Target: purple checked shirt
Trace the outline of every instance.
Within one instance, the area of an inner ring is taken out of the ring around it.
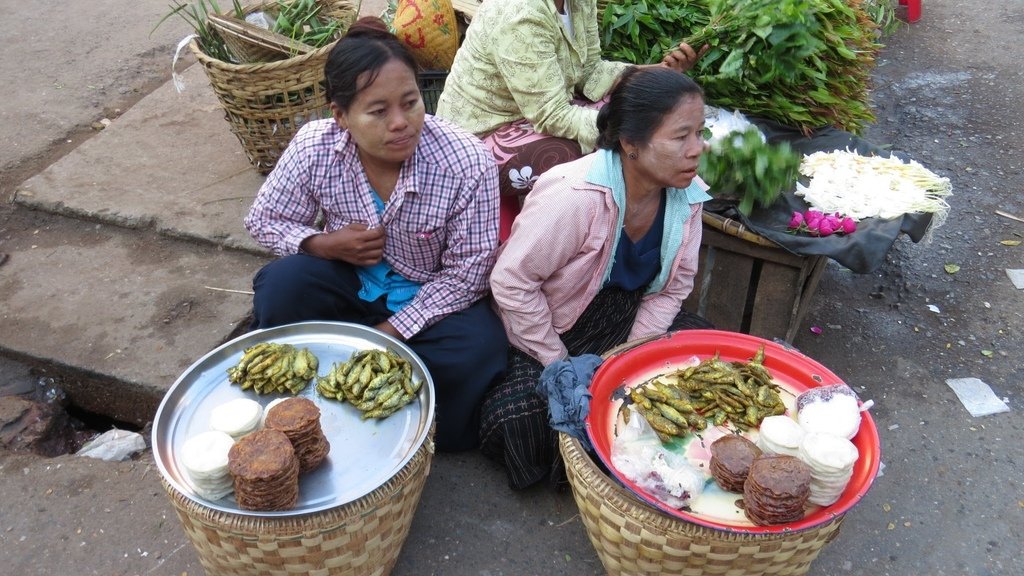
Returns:
[[[261,188],[245,220],[245,226],[256,241],[279,255],[297,254],[302,241],[311,235],[337,230],[354,223],[385,227],[386,237],[383,259],[400,275],[423,284],[413,300],[388,320],[407,339],[445,316],[468,307],[486,294],[498,242],[499,200],[497,169],[492,155],[475,136],[427,114],[417,150],[402,166],[395,189],[381,216],[376,213],[370,185],[359,160],[355,141],[331,119],[309,122],[298,131]],[[322,211],[323,229],[316,226]]]

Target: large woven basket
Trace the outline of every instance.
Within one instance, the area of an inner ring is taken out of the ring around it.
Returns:
[[[608,575],[650,576],[758,576],[767,575],[790,576],[806,574],[822,547],[837,536],[843,519],[842,514],[814,528],[792,533],[740,533],[715,530],[668,516],[643,502],[601,471],[576,440],[563,433],[560,437],[560,448],[570,485],[589,538]]]
[[[163,486],[168,493],[186,534],[194,546],[207,576],[387,576],[393,568],[410,528],[432,460],[433,448],[431,433],[412,458],[398,473],[373,492],[351,503],[324,511],[295,517],[259,517],[225,513],[196,503],[163,480]]]
[[[213,27],[239,63],[253,63],[277,61],[314,51],[313,47],[278,33],[260,27],[228,14],[219,14],[211,13],[207,15],[208,24]]]
[[[232,132],[239,140],[249,160],[261,174],[268,174],[298,129],[308,121],[330,117],[323,85],[325,64],[333,43],[304,54],[278,61],[263,63],[234,64],[207,56],[194,39],[189,46],[199,63],[203,66],[214,92],[223,108]],[[361,6],[361,0],[317,0],[323,7],[321,15],[342,22],[341,32],[345,31],[357,17]],[[246,8],[246,13],[261,9],[262,4]]]

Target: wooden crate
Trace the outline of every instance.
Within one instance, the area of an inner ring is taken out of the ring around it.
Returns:
[[[827,257],[794,255],[764,238],[736,226],[730,227],[727,220],[705,212],[699,267],[693,290],[683,305],[685,310],[701,315],[720,329],[745,333],[769,339],[781,339],[791,344],[800,328],[827,262]]]

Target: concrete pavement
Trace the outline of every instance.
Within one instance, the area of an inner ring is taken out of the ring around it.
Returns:
[[[244,230],[241,220],[262,181],[231,134],[201,69],[196,66],[186,72],[187,91],[178,94],[170,81],[138,103],[99,134],[17,188],[14,200],[17,205],[72,218],[61,225],[40,228],[24,245],[7,248],[12,255],[3,272],[23,280],[6,286],[3,320],[8,329],[0,337],[0,345],[14,353],[59,366],[84,368],[109,381],[102,395],[73,387],[69,392],[81,407],[142,425],[152,410],[138,410],[139,402],[151,408],[186,367],[225,340],[246,317],[251,307],[251,277],[268,258]]]

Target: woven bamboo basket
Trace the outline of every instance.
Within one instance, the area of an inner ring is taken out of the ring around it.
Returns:
[[[798,532],[786,533],[741,533],[715,530],[668,516],[644,503],[601,471],[576,440],[563,433],[560,437],[560,451],[565,462],[566,472],[588,536],[608,575],[651,576],[760,576],[764,575],[795,576],[806,574],[822,547],[837,536],[844,516],[840,515],[819,526]]]
[[[433,445],[431,432],[409,462],[381,487],[353,502],[321,512],[292,517],[283,516],[263,517],[225,513],[196,503],[162,480],[186,534],[194,546],[207,576],[387,576],[393,568],[410,528],[432,460]]]
[[[207,15],[208,24],[214,28],[227,46],[240,63],[254,63],[276,61],[315,51],[313,47],[273,31],[264,29],[234,16],[211,13]]]
[[[263,63],[234,64],[207,56],[194,39],[188,46],[205,71],[215,94],[224,110],[232,132],[238,139],[252,165],[263,175],[270,172],[283,151],[299,128],[308,121],[330,117],[323,85],[325,64],[333,43],[304,54],[278,61]],[[317,0],[323,7],[321,15],[342,22],[341,33],[345,31],[357,17],[361,6],[361,0]],[[261,9],[262,4],[246,8],[246,14]]]

